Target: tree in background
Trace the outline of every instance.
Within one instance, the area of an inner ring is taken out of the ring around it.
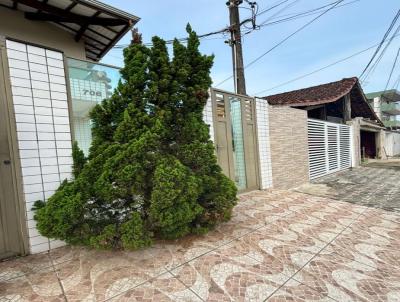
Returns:
[[[192,233],[203,233],[219,223],[230,219],[233,206],[236,202],[237,190],[233,182],[224,176],[218,164],[209,135],[209,129],[203,120],[202,112],[208,98],[208,90],[211,85],[210,71],[214,57],[203,55],[199,52],[199,39],[188,25],[188,41],[186,46],[175,40],[173,47],[173,59],[169,57],[165,41],[157,37],[153,37],[151,49],[142,45],[140,36],[135,37],[131,46],[124,50],[124,67],[121,71],[122,79],[112,96],[95,107],[91,113],[93,124],[93,142],[87,159],[74,147],[76,162],[74,168],[75,180],[63,183],[54,195],[46,202],[37,202],[35,215],[38,230],[42,235],[67,241],[72,244],[82,244],[105,248],[122,248],[133,249],[150,245],[154,238],[173,239]]]

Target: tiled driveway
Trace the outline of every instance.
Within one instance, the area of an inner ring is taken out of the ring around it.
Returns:
[[[81,248],[60,248],[48,254],[32,256],[0,263],[0,301],[158,301],[368,301],[400,301],[400,215],[382,210],[305,194],[285,191],[259,192],[243,195],[231,221],[203,237],[193,237],[173,243],[159,243],[147,250],[132,252],[94,251]]]
[[[396,211],[400,213],[400,160],[391,160],[373,161],[361,167],[326,176],[318,179],[312,184],[303,186],[296,190],[315,195],[323,196],[369,207],[379,208],[390,211]]]

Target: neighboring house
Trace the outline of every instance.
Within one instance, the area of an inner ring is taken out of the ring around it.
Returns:
[[[384,155],[388,157],[400,156],[400,92],[394,89],[392,90],[382,91],[378,92],[370,93],[366,95],[369,100],[371,106],[374,110],[377,115],[382,121],[384,125],[387,129],[385,138],[385,142]]]
[[[366,95],[369,100],[371,106],[374,110],[377,115],[382,121],[387,128],[394,130],[400,129],[400,119],[398,119],[400,115],[400,93],[396,90],[389,90],[383,91],[378,92],[370,93]]]
[[[289,107],[306,111],[308,119],[309,154],[310,178],[314,178],[348,167],[348,161],[351,156],[353,166],[358,165],[362,156],[369,157],[383,157],[384,151],[383,147],[385,134],[383,124],[370,106],[357,78],[353,77],[334,82],[297,90],[264,97],[272,107]],[[348,136],[351,136],[351,146],[347,146]],[[353,127],[350,132],[345,124]],[[350,148],[353,153],[349,156]]]
[[[64,243],[39,236],[33,217],[32,207],[35,201],[48,199],[64,179],[71,178],[71,142],[76,139],[87,154],[91,141],[91,126],[88,114],[91,108],[110,94],[117,84],[120,76],[117,68],[96,63],[139,21],[138,17],[93,0],[72,0],[54,1],[20,0],[16,1],[0,0],[0,215],[0,258],[18,254],[36,253],[58,247]]]
[[[323,120],[336,123],[345,123],[357,117],[361,117],[375,122],[379,125],[382,125],[379,118],[370,107],[357,78],[346,78],[339,81],[329,83],[311,87],[269,96],[264,97],[270,105],[278,106],[281,105],[299,109],[306,110],[308,118]]]

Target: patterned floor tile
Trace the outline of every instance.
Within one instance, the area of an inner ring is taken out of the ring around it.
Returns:
[[[282,272],[290,276],[294,273],[310,260],[313,256],[321,250],[326,244],[320,240],[310,237],[288,229],[286,225],[282,223],[283,224],[272,224],[240,239],[242,248],[249,250],[249,256],[254,258],[266,264],[270,263],[273,258],[275,263],[279,263],[281,271]],[[227,253],[239,250],[239,247],[234,246],[229,251],[229,247],[226,247]]]
[[[268,241],[267,243],[260,239],[260,234],[254,234],[254,233],[249,236],[242,238],[231,243],[214,251],[224,257],[236,262],[245,264],[249,262],[249,258],[253,259],[254,264],[260,263],[269,267],[269,274],[283,274],[288,277],[294,274],[298,269],[296,266],[296,259],[291,259],[292,254],[289,248],[283,245],[276,245],[276,242],[273,242],[275,246],[270,246]],[[306,263],[312,256],[310,252],[306,252],[301,255],[302,256],[310,257],[303,263]],[[302,253],[297,249],[298,254],[292,256],[298,256]]]
[[[323,294],[319,292],[314,290],[303,284],[292,279],[283,286],[269,298],[266,300],[269,302],[291,302],[295,301],[302,302],[334,302],[334,300]]]
[[[163,302],[199,302],[203,301],[189,289],[184,286],[179,280],[169,273],[166,273],[143,284],[125,292],[106,301],[115,302],[129,302],[127,301],[148,302],[152,301]]]
[[[392,280],[393,281],[400,280],[400,259],[398,250],[393,250],[381,245],[375,245],[353,242],[356,240],[349,240],[349,238],[338,238],[327,247],[324,249],[323,254],[336,253],[350,260],[359,262],[372,268],[382,273],[388,281]]]
[[[376,213],[379,216],[383,219],[395,222],[396,223],[400,224],[400,213],[398,212],[394,213],[393,211],[392,213],[390,212],[381,210],[377,210]]]
[[[20,277],[24,275],[33,273],[41,270],[46,269],[52,266],[51,260],[46,252],[45,254],[29,255],[30,256],[16,258],[3,261],[0,262],[0,284],[8,280],[15,278]]]
[[[0,301],[32,301],[36,302],[59,301],[65,301],[60,284],[52,267],[47,267],[37,272],[25,275],[6,281],[0,283]]]
[[[353,223],[350,227],[355,231],[363,231],[380,236],[387,239],[395,246],[400,245],[400,225],[392,222],[374,218],[375,217],[365,217],[358,220]]]
[[[336,237],[340,233],[347,227],[341,224],[334,221],[327,220],[323,219],[313,216],[295,212],[273,223],[279,225],[285,228],[306,237],[311,237],[317,239],[326,243],[328,243]]]
[[[394,214],[387,212],[386,211],[386,215],[382,213],[381,214],[382,210],[372,209],[370,209],[366,211],[359,217],[358,221],[363,225],[366,226],[375,226],[392,229],[395,230],[400,231],[400,222],[397,222],[396,221],[395,217],[398,216],[400,221],[400,214]]]
[[[157,243],[154,247],[159,248],[159,256],[155,255],[157,257],[165,258],[164,262],[164,266],[168,271],[187,262],[218,248],[219,246],[227,244],[233,240],[234,240],[234,236],[229,236],[230,232],[234,233],[235,228],[231,227],[225,226],[222,229],[214,230],[207,234],[197,236],[195,235],[187,236],[181,239],[170,242]],[[252,230],[246,229],[248,233]],[[224,234],[225,229],[226,233]],[[240,233],[238,229],[238,233]]]
[[[59,264],[55,266],[57,274],[61,281],[68,301],[74,301],[91,300],[102,301],[143,283],[156,276],[166,272],[165,266],[171,261],[170,255],[164,250],[156,246],[145,250],[133,252],[111,251],[94,251],[90,250],[85,253],[81,253],[79,258]]]
[[[400,301],[400,215],[379,209],[365,208],[359,204],[335,200],[328,198],[287,191],[272,190],[251,192],[240,196],[238,205],[234,208],[232,220],[222,224],[204,236],[190,236],[174,241],[157,241],[152,248],[132,252],[126,251],[99,251],[77,247],[63,247],[45,254],[0,262],[0,301],[61,301],[66,297],[70,301],[202,301],[290,301],[330,301],[334,299],[341,301]],[[363,201],[372,202],[373,195],[369,194]],[[65,292],[63,297],[60,281]]]
[[[231,220],[228,222],[231,224],[246,228],[255,229],[259,228],[265,225],[264,221],[261,219],[257,217],[256,218],[254,214],[255,210],[257,213],[257,210],[256,210],[252,208],[249,209],[245,209],[241,211],[235,211],[232,216]]]
[[[82,255],[88,253],[89,249],[85,247],[75,246],[66,246],[51,250],[48,254],[51,259],[52,263],[55,265],[59,264],[73,260],[79,259]]]
[[[339,301],[369,301],[373,302],[384,301],[395,301],[396,297],[400,297],[400,280],[388,280],[386,274],[374,268],[352,260],[335,253],[329,253],[315,258],[297,274],[292,278],[312,288],[322,294],[330,297]]]
[[[212,252],[196,259],[172,271],[171,272],[188,287],[195,292],[205,301],[263,301],[288,279],[284,274],[275,271],[270,265],[263,264],[249,257],[245,256],[235,260],[226,257],[216,252]]]
[[[334,200],[329,202],[322,202],[311,207],[310,207],[297,211],[305,215],[311,216],[330,221],[335,223],[339,223],[342,225],[347,226],[360,216],[360,212],[352,209],[354,205],[346,206],[350,204],[344,204],[344,206],[338,206]]]
[[[258,205],[264,205],[273,206],[279,208],[280,208],[291,211],[295,211],[307,208],[315,205],[317,203],[313,202],[309,202],[304,198],[295,198],[291,196],[293,195],[286,193],[285,195],[275,196],[271,194],[270,196],[261,196],[253,197],[253,199],[258,201]]]

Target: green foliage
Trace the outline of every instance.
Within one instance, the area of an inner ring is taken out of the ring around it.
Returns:
[[[84,209],[86,201],[77,189],[75,184],[64,181],[64,182],[53,196],[45,203],[38,201],[35,204],[36,211],[34,217],[37,222],[37,229],[42,235],[51,238],[61,238],[70,243],[86,243],[87,237],[86,227],[87,227],[84,217]]]
[[[90,245],[96,248],[107,249],[111,249],[118,246],[118,239],[117,226],[113,224],[104,227],[100,234],[97,235],[90,238]]]
[[[75,141],[72,146],[73,167],[73,174],[76,179],[82,170],[86,162],[86,160],[85,156],[83,152],[79,147],[77,142]]]
[[[136,249],[145,247],[151,245],[152,242],[150,234],[145,228],[143,220],[138,212],[133,212],[130,219],[125,222],[121,227],[121,236],[122,246],[127,249]]]
[[[158,165],[154,173],[153,186],[149,211],[149,216],[155,231],[160,234],[163,238],[173,239],[184,236],[190,232],[191,226],[191,222],[201,213],[203,209],[197,202],[199,195],[199,188],[196,178],[191,171],[178,160],[173,158],[165,158]]]
[[[203,234],[220,222],[228,220],[235,204],[237,191],[233,182],[223,175],[215,157],[213,145],[209,137],[209,127],[203,122],[202,113],[208,97],[208,89],[211,84],[210,71],[214,57],[201,54],[198,49],[199,39],[188,25],[188,42],[186,46],[176,40],[173,45],[173,56],[171,60],[164,40],[153,37],[153,45],[150,49],[141,44],[133,44],[124,50],[124,67],[121,71],[122,79],[113,95],[94,108],[91,113],[93,142],[87,159],[75,143],[73,148],[74,168],[74,180],[63,184],[49,200],[37,202],[35,216],[39,232],[46,237],[61,239],[73,244],[82,244],[100,248],[117,248],[136,249],[149,246],[153,239],[175,239],[190,233]]]

